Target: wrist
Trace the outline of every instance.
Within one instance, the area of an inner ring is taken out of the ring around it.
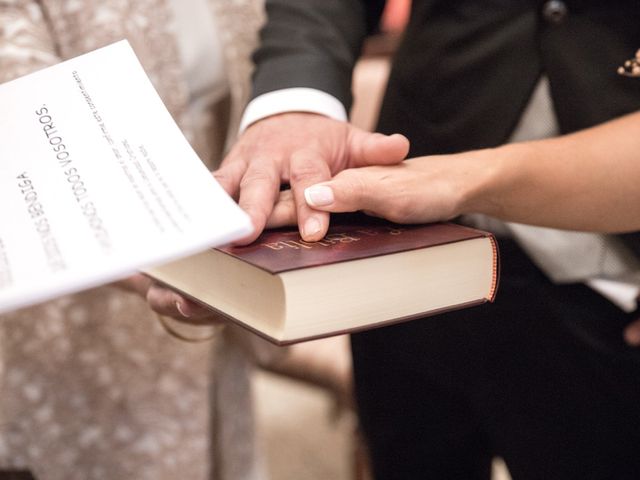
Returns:
[[[347,121],[347,113],[345,108],[339,100],[326,92],[310,88],[287,88],[266,93],[251,100],[245,109],[240,123],[239,132],[241,133],[254,123],[260,120],[279,114],[294,112],[301,112],[314,113],[338,120]]]
[[[499,147],[477,151],[474,164],[473,178],[463,190],[461,203],[462,213],[478,213],[502,219],[508,218],[512,208],[515,201],[520,209],[533,207],[522,202],[523,195],[513,195],[532,188],[527,180],[530,176],[528,167],[536,162],[536,149],[528,142],[504,145]]]
[[[484,149],[466,153],[464,158],[468,163],[467,168],[463,169],[461,180],[459,184],[459,199],[458,214],[467,214],[476,213],[499,217],[504,204],[505,187],[511,183],[509,176],[511,152],[504,145],[502,147]]]

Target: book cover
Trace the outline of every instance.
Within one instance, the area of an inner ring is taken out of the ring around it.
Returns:
[[[304,242],[295,227],[264,231],[259,238],[250,245],[236,247],[230,246],[218,248],[219,250],[273,274],[299,269],[360,259],[430,247],[476,238],[492,236],[487,232],[451,223],[442,223],[415,225],[399,225],[365,216],[348,214],[333,220],[329,232],[320,242]]]

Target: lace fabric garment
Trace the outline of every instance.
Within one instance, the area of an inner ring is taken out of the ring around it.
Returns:
[[[40,480],[107,480],[120,479],[153,480],[253,479],[262,478],[254,456],[248,377],[251,361],[232,343],[194,345],[179,342],[165,334],[143,300],[110,287],[104,287],[0,316],[0,468],[15,467],[31,468]],[[39,0],[0,0],[0,81],[5,81],[124,38],[129,40],[166,105],[186,133],[206,131],[205,121],[192,126],[186,113],[188,96],[168,8],[163,0]],[[240,0],[209,0],[224,44],[234,44],[234,48],[225,53],[229,78],[234,113],[248,90],[249,54],[260,19],[260,1]],[[201,157],[208,158],[210,145],[203,141],[198,147]],[[224,468],[214,462],[224,458]],[[228,387],[234,378],[238,388]],[[225,415],[216,413],[222,405]]]

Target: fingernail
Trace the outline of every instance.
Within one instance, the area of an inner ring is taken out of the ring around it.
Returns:
[[[303,228],[303,233],[306,238],[312,237],[316,234],[321,230],[321,225],[318,219],[314,217],[309,217],[306,221]]]
[[[307,204],[313,207],[316,206],[324,206],[332,204],[334,201],[334,196],[332,188],[328,186],[324,185],[315,185],[305,189],[304,194]]]
[[[184,309],[184,308],[179,301],[175,301],[175,306],[178,311],[183,317],[188,318],[191,316],[191,315],[187,313]]]

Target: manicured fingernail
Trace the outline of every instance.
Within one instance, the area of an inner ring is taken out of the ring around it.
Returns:
[[[316,217],[311,217],[306,220],[303,229],[304,236],[308,238],[312,237],[318,233],[321,229],[321,223]]]
[[[328,186],[324,185],[315,185],[305,189],[304,194],[307,204],[313,207],[331,205],[334,201],[334,196],[332,188]]]
[[[175,304],[175,306],[178,311],[183,317],[188,318],[191,316],[191,315],[187,313],[181,303],[182,302],[176,301]]]

